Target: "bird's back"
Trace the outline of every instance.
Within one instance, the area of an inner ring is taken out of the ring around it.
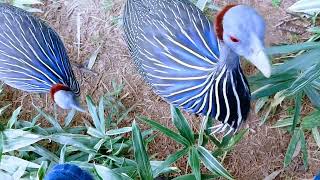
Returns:
[[[77,94],[79,93],[79,86],[73,74],[66,50],[61,40],[56,32],[41,20],[33,16],[29,13],[23,10],[6,4],[0,3],[0,79],[9,85],[18,89],[31,92],[48,92],[53,85],[58,84],[62,84],[68,87]]]

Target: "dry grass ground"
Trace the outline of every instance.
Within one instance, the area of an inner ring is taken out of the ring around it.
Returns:
[[[45,12],[38,15],[52,25],[63,39],[75,72],[80,83],[82,92],[81,101],[85,101],[85,95],[92,95],[95,100],[105,93],[112,90],[111,80],[125,84],[123,99],[128,108],[137,102],[138,106],[134,110],[133,114],[141,114],[154,119],[167,126],[172,127],[170,117],[169,105],[152,92],[151,88],[144,83],[132,64],[118,24],[124,0],[51,0],[40,7]],[[289,135],[278,129],[270,129],[270,123],[259,126],[259,116],[252,114],[245,125],[250,128],[250,133],[228,156],[225,161],[226,166],[237,179],[261,179],[277,170],[282,170],[284,156],[289,140]],[[220,6],[233,2],[253,5],[264,15],[268,24],[267,39],[267,45],[292,42],[295,36],[293,31],[276,28],[277,24],[287,16],[285,10],[294,0],[283,0],[279,8],[273,7],[270,0],[245,0],[231,1],[213,0]],[[313,141],[308,137],[309,146],[310,168],[307,172],[304,171],[302,161],[297,157],[293,165],[281,172],[277,179],[297,179],[312,178],[320,166],[320,153]],[[18,106],[22,103],[24,110],[24,117],[29,117],[35,114],[30,102],[42,107],[47,111],[52,111],[52,103],[49,98],[45,96],[25,94],[10,88],[5,88],[6,96],[1,98],[2,102],[7,101],[13,101],[14,106]],[[150,153],[157,153],[157,158],[163,159],[178,148],[178,145],[165,137],[159,136],[151,146]],[[84,68],[90,56],[99,48],[98,56],[91,72]],[[75,119],[76,123],[82,123],[89,120],[88,114],[78,114]],[[188,116],[191,123],[196,130],[201,117]],[[184,172],[186,162],[182,160],[179,165]],[[250,73],[254,69],[246,64],[245,69]],[[66,113],[59,108],[60,118]],[[277,117],[281,116],[280,112]]]

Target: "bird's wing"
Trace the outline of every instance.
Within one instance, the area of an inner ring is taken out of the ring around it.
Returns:
[[[79,93],[79,85],[75,78],[64,46],[57,33],[42,21],[28,13],[20,9],[4,4],[0,4],[0,79],[9,85],[18,89],[31,92],[48,92],[53,84],[64,84],[77,94]]]
[[[179,0],[128,0],[125,7],[124,22],[124,28],[126,40],[136,65],[145,78],[153,87],[157,93],[166,99],[169,103],[180,106],[190,111],[207,115],[214,111],[213,100],[215,75],[219,54],[218,44],[211,22],[203,15],[201,11],[192,4],[187,1]]]

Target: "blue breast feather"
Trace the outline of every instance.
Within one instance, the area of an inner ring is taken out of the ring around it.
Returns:
[[[48,92],[53,84],[64,84],[77,94],[79,93],[79,86],[73,74],[66,50],[62,42],[57,33],[42,21],[34,17],[30,14],[20,9],[4,4],[0,4],[0,75],[0,79],[12,87],[29,92]]]

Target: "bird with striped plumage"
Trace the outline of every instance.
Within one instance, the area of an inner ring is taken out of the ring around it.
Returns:
[[[250,61],[268,78],[271,74],[271,65],[264,51],[265,21],[253,8],[243,5],[230,5],[223,8],[217,15],[213,25],[197,7],[187,0],[127,0],[125,5],[123,18],[125,38],[131,55],[138,70],[147,82],[152,86],[156,93],[172,104],[193,113],[212,117],[222,122],[216,127],[215,131],[227,131],[227,134],[238,129],[242,122],[246,120],[250,107],[250,90],[240,64],[240,55]]]
[[[79,85],[75,77],[70,64],[66,50],[58,34],[43,21],[35,17],[30,13],[16,7],[2,3],[0,3],[0,79],[10,86],[27,92],[38,93],[50,93],[53,100],[58,106],[64,109],[75,109],[81,111],[83,111],[77,99],[79,95],[80,91]]]

